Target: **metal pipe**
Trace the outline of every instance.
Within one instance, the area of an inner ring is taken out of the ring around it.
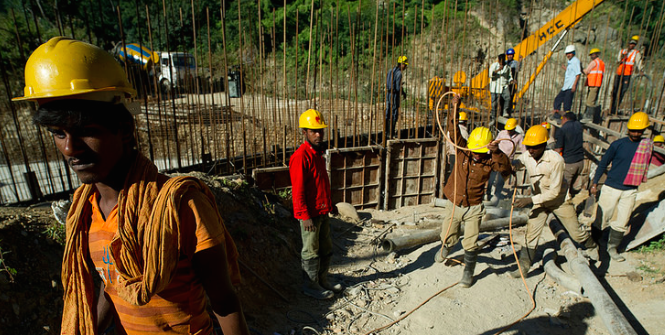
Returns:
[[[582,285],[585,293],[592,303],[598,314],[603,320],[610,333],[614,335],[625,334],[637,334],[623,314],[603,287],[589,267],[587,262],[583,256],[579,254],[579,250],[575,246],[563,227],[557,220],[551,220],[549,226],[557,240],[560,241],[560,249],[565,252],[565,256],[573,272]]]
[[[382,247],[385,251],[390,252],[401,249],[412,247],[437,241],[440,239],[442,228],[434,229],[418,231],[412,234],[408,235],[384,239],[382,242]],[[501,218],[499,219],[489,220],[482,223],[479,229],[482,232],[489,231],[508,226],[509,222],[509,218]],[[526,216],[515,216],[513,219],[513,226],[525,225],[529,217]],[[460,226],[460,234],[464,234],[464,226]]]
[[[545,250],[542,262],[543,263],[543,267],[546,273],[559,284],[569,290],[581,295],[583,294],[583,289],[581,283],[574,277],[568,274],[556,265],[557,252],[553,249],[549,248]]]

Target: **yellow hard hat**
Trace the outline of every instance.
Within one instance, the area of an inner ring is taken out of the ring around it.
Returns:
[[[467,148],[473,152],[480,153],[486,153],[490,150],[486,147],[493,139],[491,132],[488,128],[484,127],[476,127],[471,133],[468,140],[467,144]]]
[[[517,124],[517,120],[514,118],[509,118],[506,123],[504,127],[505,130],[512,130],[516,128]]]
[[[313,109],[309,109],[302,113],[299,119],[299,128],[314,129],[322,129],[328,127],[326,124],[322,114],[318,111]]]
[[[589,55],[591,55],[595,53],[600,53],[600,49],[598,48],[594,48],[590,50]]]
[[[627,124],[627,128],[630,130],[642,130],[646,129],[649,125],[649,118],[647,114],[643,112],[635,112],[630,118]]]
[[[54,37],[37,48],[32,54],[26,63],[24,96],[11,99],[15,101],[32,101],[43,102],[77,96],[76,98],[92,100],[102,100],[98,97],[104,97],[112,101],[118,97],[122,99],[135,96],[136,92],[129,83],[122,68],[109,53],[96,46],[80,41],[63,37]],[[90,93],[107,93],[96,95]],[[112,93],[121,93],[116,96]]]
[[[665,137],[664,137],[661,135],[657,135],[653,138],[653,142],[656,143],[665,143]]]
[[[399,56],[398,58],[398,62],[399,64],[403,64],[408,65],[408,61],[407,56]]]
[[[459,112],[459,121],[468,121],[468,116],[466,112]]]
[[[549,137],[547,129],[541,125],[535,125],[528,129],[525,135],[523,142],[524,146],[536,146],[547,142]]]
[[[628,43],[632,43],[637,44],[639,40],[639,36],[638,35],[634,35],[633,37],[632,35],[631,41]]]
[[[551,127],[550,123],[546,122],[542,122],[541,125],[543,127],[547,129],[548,130],[552,129],[551,128]]]

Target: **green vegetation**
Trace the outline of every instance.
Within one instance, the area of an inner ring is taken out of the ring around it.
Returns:
[[[14,277],[17,273],[17,270],[11,267],[7,266],[4,257],[7,254],[11,252],[7,251],[3,251],[1,244],[0,247],[0,273],[4,272],[7,273],[10,282],[14,282]]]
[[[48,226],[42,233],[43,234],[50,238],[54,240],[61,245],[65,244],[66,233],[65,226],[58,223],[56,223]]]
[[[638,252],[643,253],[658,251],[665,251],[665,234],[664,234],[660,236],[660,239],[651,241],[649,245],[642,245],[638,250]]]

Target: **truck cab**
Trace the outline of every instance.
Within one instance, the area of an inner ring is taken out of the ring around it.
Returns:
[[[197,73],[195,59],[191,54],[183,52],[162,52],[156,51],[154,57],[159,60],[158,73],[157,73],[159,85],[163,92],[167,92],[170,91],[172,83],[174,88],[184,88],[195,84],[195,80],[197,77]]]

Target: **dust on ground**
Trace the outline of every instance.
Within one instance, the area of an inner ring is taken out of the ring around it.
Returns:
[[[532,308],[531,295],[535,300],[536,308],[529,316],[505,332],[509,334],[558,334],[565,332],[580,334],[608,334],[607,328],[588,299],[562,287],[547,276],[539,263],[544,247],[555,247],[551,232],[544,230],[536,263],[526,279],[531,296],[521,280],[510,277],[508,273],[516,268],[511,246],[503,242],[508,235],[507,229],[481,235],[498,234],[502,237],[484,248],[479,256],[474,285],[466,289],[455,285],[438,294],[461,279],[463,266],[453,261],[441,265],[433,259],[441,244],[437,242],[391,253],[384,252],[378,243],[382,237],[408,234],[422,228],[435,226],[441,219],[441,208],[422,205],[402,208],[392,211],[368,210],[359,212],[361,221],[337,216],[331,220],[334,248],[332,276],[347,286],[347,290],[330,301],[314,301],[300,294],[301,277],[299,256],[300,240],[298,223],[291,217],[289,200],[250,188],[242,179],[233,180],[197,174],[210,186],[218,201],[219,208],[240,252],[241,270],[244,281],[238,290],[248,322],[254,334],[365,334],[405,316],[426,300],[432,298],[401,321],[377,333],[388,334],[493,334],[521,318]],[[60,265],[63,249],[52,233],[56,223],[48,203],[41,206],[0,208],[0,244],[6,265],[17,271],[11,283],[6,272],[0,272],[0,334],[59,334],[62,303]],[[625,252],[627,262],[593,263],[597,275],[638,333],[662,334],[665,324],[662,312],[665,308],[665,252]],[[659,194],[646,195],[643,191],[640,202],[649,204],[662,198]],[[512,232],[516,242],[523,238],[525,228],[520,226]],[[663,189],[661,179],[640,190]],[[449,257],[460,260],[463,253],[458,244]],[[560,266],[567,271],[566,259],[559,256]]]

